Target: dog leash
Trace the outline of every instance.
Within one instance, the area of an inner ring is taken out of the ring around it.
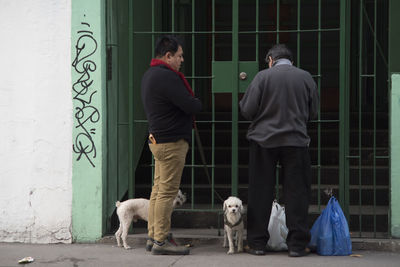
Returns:
[[[203,147],[201,141],[200,137],[196,123],[194,123],[194,127],[196,139],[198,146],[204,170],[206,174],[209,184],[212,185],[211,179],[208,171],[208,167],[206,161]],[[213,191],[222,202],[223,204],[224,200],[220,195],[214,188]]]

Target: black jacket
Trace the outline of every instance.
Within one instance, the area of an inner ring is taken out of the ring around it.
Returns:
[[[284,146],[289,146],[304,147],[309,145],[310,139],[307,133],[307,125],[308,121],[317,117],[319,102],[318,92],[315,82],[309,73],[294,66],[287,64],[281,64],[259,72],[249,86],[240,103],[241,114],[247,119],[252,121],[249,127],[247,135],[247,139],[257,142],[260,146],[268,148]]]
[[[191,131],[193,124],[193,115],[201,111],[202,107],[200,100],[192,96],[186,88],[182,79],[174,72],[162,65],[150,67],[143,76],[141,86],[142,100],[149,125],[149,133],[153,134],[158,143],[175,142],[182,138],[190,143],[191,139]]]

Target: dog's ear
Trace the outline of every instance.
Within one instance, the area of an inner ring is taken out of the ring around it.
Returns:
[[[239,208],[239,212],[242,214],[246,213],[244,212],[244,208],[242,202],[240,202]]]
[[[226,199],[223,204],[223,211],[226,211],[227,207],[226,201],[227,203]]]

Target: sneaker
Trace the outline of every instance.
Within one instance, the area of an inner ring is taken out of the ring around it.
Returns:
[[[151,251],[152,255],[188,255],[190,252],[189,248],[188,248],[184,246],[178,246],[172,238],[172,237],[168,238],[163,242],[154,241],[153,247],[152,247]]]
[[[154,243],[154,239],[150,238],[148,240],[147,238],[145,249],[150,252],[152,249]]]

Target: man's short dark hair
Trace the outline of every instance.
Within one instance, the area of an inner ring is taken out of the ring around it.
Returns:
[[[155,55],[156,57],[160,57],[164,56],[167,52],[172,52],[170,53],[175,54],[178,50],[179,46],[182,46],[182,44],[178,38],[174,36],[170,35],[165,35],[159,37],[156,42],[155,49]]]
[[[270,56],[274,61],[275,61],[282,58],[285,58],[291,61],[293,61],[292,57],[293,59],[292,53],[288,47],[284,44],[276,44],[269,50],[266,57],[266,61],[268,62]]]

